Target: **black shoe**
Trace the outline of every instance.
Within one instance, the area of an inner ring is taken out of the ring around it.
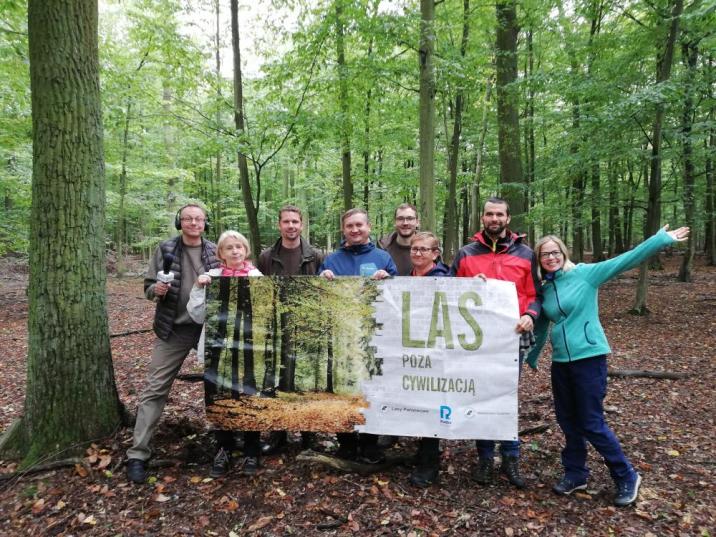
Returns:
[[[556,494],[563,495],[569,495],[573,492],[580,490],[585,490],[587,487],[586,481],[575,481],[565,476],[558,483],[554,485],[552,489]]]
[[[218,451],[215,456],[210,473],[210,477],[215,478],[221,477],[227,474],[232,464],[232,456],[230,451],[222,447]]]
[[[288,436],[286,431],[272,431],[269,435],[267,442],[262,442],[261,447],[262,455],[271,455],[278,452],[288,444]]]
[[[625,507],[633,503],[637,498],[642,478],[637,472],[635,479],[624,481],[617,483],[617,492],[614,501],[614,505],[621,507]]]
[[[412,472],[409,478],[410,483],[418,487],[425,488],[438,482],[439,480],[439,465],[426,465],[416,467]]]
[[[501,463],[500,472],[507,477],[510,483],[519,489],[525,488],[526,484],[520,475],[519,470],[518,458],[514,456],[504,456]]]
[[[254,456],[247,456],[244,460],[243,466],[241,472],[243,475],[250,476],[254,475],[258,472],[260,467],[259,458]]]
[[[473,470],[471,474],[472,480],[481,485],[489,485],[492,480],[492,475],[494,466],[494,462],[492,458],[479,458],[477,465]]]
[[[146,462],[143,460],[135,458],[131,458],[127,460],[126,466],[127,478],[131,481],[138,484],[145,483],[147,475],[146,468]]]

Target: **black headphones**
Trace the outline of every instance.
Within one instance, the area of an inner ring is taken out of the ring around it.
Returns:
[[[181,230],[181,213],[185,208],[190,207],[196,207],[202,210],[204,214],[205,218],[204,227],[204,232],[208,232],[210,228],[210,223],[208,215],[205,209],[197,204],[191,203],[183,206],[176,212],[174,224],[177,230]]]

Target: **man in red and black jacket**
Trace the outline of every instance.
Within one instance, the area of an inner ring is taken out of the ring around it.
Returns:
[[[535,321],[540,313],[541,305],[538,299],[539,283],[537,272],[537,261],[533,250],[522,242],[522,237],[507,228],[511,220],[508,202],[500,198],[492,197],[485,202],[482,216],[483,230],[475,234],[471,243],[460,249],[451,268],[451,275],[459,277],[473,277],[477,276],[515,282],[521,318],[515,328],[521,334],[520,345],[520,367],[526,350],[534,340],[532,332]],[[501,442],[500,447],[502,462],[500,470],[515,487],[524,488],[525,484],[519,473],[519,440]],[[492,476],[495,442],[490,440],[477,440],[478,463],[472,474],[473,480],[482,485],[489,484]]]

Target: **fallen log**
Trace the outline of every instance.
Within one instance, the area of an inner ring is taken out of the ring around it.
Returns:
[[[692,373],[680,372],[661,371],[639,370],[619,370],[609,368],[607,374],[611,377],[628,377],[645,378],[668,379],[676,380],[690,377]]]
[[[185,373],[183,374],[178,374],[176,379],[187,382],[202,382],[204,379],[203,373]]]
[[[148,329],[144,329],[132,330],[118,333],[110,334],[110,338],[124,337],[130,335],[148,333],[153,331],[154,330],[150,328]]]
[[[368,464],[342,459],[334,456],[316,452],[312,450],[305,450],[296,456],[296,461],[311,462],[321,464],[341,471],[363,475],[370,475],[375,473],[384,471],[396,465],[407,462],[410,458],[405,456],[396,456],[386,457],[386,461],[376,464]]]
[[[529,427],[519,431],[518,435],[521,436],[545,432],[549,428],[549,424],[543,423],[535,426]]]

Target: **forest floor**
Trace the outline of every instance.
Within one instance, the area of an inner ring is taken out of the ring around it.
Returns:
[[[697,259],[693,284],[675,282],[680,257],[665,258],[666,270],[651,274],[648,317],[637,317],[627,313],[635,294],[636,270],[603,287],[601,294],[601,317],[612,346],[611,367],[689,373],[682,379],[610,378],[607,400],[608,420],[644,480],[636,506],[620,510],[611,505],[613,489],[609,475],[596,453],[590,450],[592,473],[587,492],[559,498],[549,490],[561,474],[559,453],[563,438],[554,418],[547,361],[543,359],[537,372],[525,370],[521,383],[520,429],[547,423],[547,429],[524,437],[521,467],[529,487],[519,492],[499,477],[492,486],[480,487],[469,479],[476,454],[471,441],[443,441],[441,484],[422,490],[408,484],[409,464],[368,476],[342,472],[295,458],[301,448],[297,434],[286,452],[266,458],[259,474],[246,478],[235,469],[225,479],[208,479],[214,447],[205,426],[201,383],[176,382],[154,441],[158,457],[171,464],[152,469],[152,477],[144,486],[127,483],[122,460],[131,438],[131,429],[122,429],[112,438],[98,440],[88,451],[82,465],[7,478],[17,467],[12,461],[0,461],[0,520],[0,535],[404,535],[681,536],[716,536],[716,451],[715,428],[716,270]],[[0,348],[3,354],[0,381],[0,430],[6,429],[22,410],[25,379],[27,302],[25,292],[27,276],[20,259],[0,259]],[[111,338],[115,370],[121,400],[133,411],[144,382],[153,336],[147,332]],[[151,328],[152,304],[143,298],[140,279],[109,278],[108,291],[111,332],[115,334]],[[403,439],[389,451],[408,454],[415,450],[415,440]],[[318,450],[329,452],[334,448],[331,435],[318,435]],[[197,370],[193,357],[183,366],[186,372]]]

